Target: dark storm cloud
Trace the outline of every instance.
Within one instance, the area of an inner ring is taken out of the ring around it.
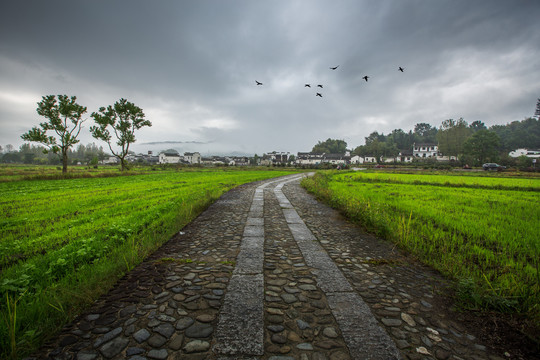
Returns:
[[[276,150],[307,151],[318,141],[329,137],[345,139],[351,147],[361,144],[365,136],[376,130],[387,133],[396,128],[411,130],[417,122],[427,122],[437,127],[444,119],[463,117],[468,121],[480,120],[489,125],[519,120],[532,115],[536,100],[540,95],[540,34],[537,23],[540,13],[540,2],[533,0],[438,1],[424,0],[351,1],[158,1],[8,1],[2,3],[0,11],[0,120],[3,129],[0,144],[20,144],[21,129],[28,129],[40,121],[35,113],[36,103],[46,94],[74,94],[91,112],[124,97],[142,107],[154,126],[138,133],[138,148],[143,152],[145,144],[171,141],[204,145],[221,152],[239,150],[251,153]],[[315,97],[315,92],[322,92],[323,98]],[[86,134],[83,142],[93,140]],[[328,68],[340,65],[334,72]],[[367,83],[361,78],[370,75]],[[323,89],[313,87],[320,83]]]

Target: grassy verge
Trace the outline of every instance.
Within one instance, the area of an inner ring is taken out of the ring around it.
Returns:
[[[323,200],[376,234],[395,242],[441,272],[456,280],[463,306],[479,309],[495,309],[499,311],[525,313],[534,318],[538,325],[540,310],[540,239],[538,235],[540,231],[540,181],[536,179],[513,179],[466,176],[424,175],[364,173],[334,173],[320,173],[303,181],[303,186]]]
[[[287,174],[291,171],[256,171],[206,170],[202,171],[158,171],[141,175],[50,180],[15,181],[0,183],[0,212],[5,215],[0,221],[0,308],[2,315],[0,319],[0,357],[14,359],[26,355],[105,292],[120,278],[166,241],[226,191],[241,184]]]

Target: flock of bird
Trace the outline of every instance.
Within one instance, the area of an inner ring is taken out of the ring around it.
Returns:
[[[363,79],[367,82],[370,77],[366,75],[361,78]],[[256,80],[255,81],[256,85],[258,86],[263,85],[263,83]],[[398,69],[400,72],[404,72],[404,68],[400,66],[399,65]],[[320,97],[322,98],[322,94],[318,92],[317,91],[315,96]],[[331,67],[328,69],[335,70],[340,66],[338,65],[334,67]],[[316,86],[322,89],[323,88],[323,84],[319,84]],[[304,87],[306,87],[311,88],[311,84],[305,84]]]

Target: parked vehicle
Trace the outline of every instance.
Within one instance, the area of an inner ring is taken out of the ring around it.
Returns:
[[[498,164],[496,163],[486,163],[482,165],[482,166],[484,170],[494,170],[501,171],[505,169],[506,169],[506,167]]]

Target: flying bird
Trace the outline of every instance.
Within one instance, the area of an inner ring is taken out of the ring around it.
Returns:
[[[402,72],[404,72],[404,68],[400,67],[399,66],[399,70]]]
[[[263,85],[263,83],[261,82],[259,82],[256,80],[255,79],[256,85]]]
[[[321,93],[316,93],[316,96],[322,97]]]
[[[305,87],[311,87],[310,84],[305,84]]]
[[[323,88],[323,85],[319,85],[321,84],[317,85],[318,87]]]
[[[367,75],[362,78],[367,82],[369,77],[369,75],[368,77]]]
[[[331,67],[330,68],[330,69],[335,70],[340,66],[338,65],[339,66]]]

